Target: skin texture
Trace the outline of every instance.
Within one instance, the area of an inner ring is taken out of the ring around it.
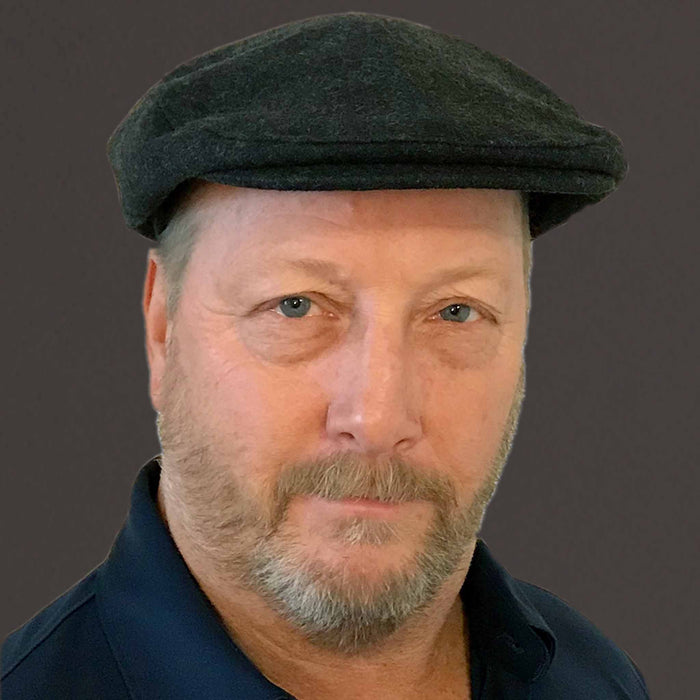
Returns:
[[[494,493],[515,436],[525,389],[524,351],[528,319],[517,192],[499,190],[411,190],[284,192],[207,184],[197,194],[201,230],[184,278],[183,292],[174,319],[166,315],[166,281],[155,250],[150,251],[143,298],[151,394],[163,450],[159,506],[179,551],[236,643],[268,678],[299,698],[469,698],[469,644],[467,623],[458,594],[468,570],[484,512]],[[286,266],[280,261],[304,258],[332,261],[343,280]],[[487,270],[487,274],[448,282],[435,277],[440,271],[460,267]],[[339,499],[373,498],[368,506]]]

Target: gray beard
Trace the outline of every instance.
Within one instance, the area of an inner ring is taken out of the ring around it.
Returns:
[[[442,510],[437,511],[432,524],[425,537],[425,544],[403,571],[387,573],[377,586],[338,584],[338,571],[314,562],[300,562],[293,549],[274,538],[266,538],[258,542],[245,565],[244,585],[262,596],[279,615],[293,625],[314,645],[343,655],[355,655],[374,647],[391,635],[409,619],[418,617],[435,598],[441,587],[462,562],[480,526],[485,508],[480,505],[490,500],[490,495],[480,493],[479,505],[447,518]],[[380,544],[392,538],[392,528],[385,523],[358,519],[348,519],[343,535],[348,543]]]

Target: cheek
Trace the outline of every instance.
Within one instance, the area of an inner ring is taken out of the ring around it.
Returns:
[[[491,373],[487,376],[473,373],[453,381],[449,391],[434,386],[424,406],[424,435],[438,463],[451,470],[451,478],[466,497],[470,497],[482,483],[499,452],[504,435],[504,428],[512,401],[512,387],[502,378]]]
[[[237,460],[253,483],[273,478],[278,469],[308,449],[309,434],[318,428],[318,400],[311,395],[311,385],[300,368],[271,366],[258,360],[230,338],[221,337],[225,342],[208,343],[206,348],[201,347],[193,377],[207,424],[212,437],[229,462]]]

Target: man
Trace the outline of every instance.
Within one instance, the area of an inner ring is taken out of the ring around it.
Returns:
[[[531,240],[615,189],[626,168],[618,138],[581,118],[547,88],[511,64],[461,40],[401,19],[347,12],[284,25],[215,50],[175,69],[139,101],[110,138],[109,151],[127,224],[158,243],[149,253],[143,303],[152,399],[163,453],[144,465],[136,481],[129,516],[106,562],[9,637],[2,651],[5,698],[402,698],[646,698],[644,679],[629,657],[554,594],[511,578],[477,536],[511,449],[525,392],[525,349],[530,301]]]

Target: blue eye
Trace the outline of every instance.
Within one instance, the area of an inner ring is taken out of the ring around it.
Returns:
[[[286,297],[279,302],[275,308],[279,308],[291,312],[290,318],[301,318],[308,309],[312,302],[307,297],[299,296],[295,296],[291,297]]]
[[[473,312],[477,310],[468,305],[460,303],[452,304],[439,312],[440,316],[445,320],[448,320],[462,322],[467,321],[473,314]]]
[[[305,296],[290,296],[282,299],[276,304],[275,309],[280,309],[283,315],[288,318],[303,318],[307,313],[310,307],[313,302]],[[480,313],[476,308],[463,303],[454,303],[446,307],[439,312],[440,317],[444,320],[456,322],[462,324],[474,317],[474,311],[478,316]]]

